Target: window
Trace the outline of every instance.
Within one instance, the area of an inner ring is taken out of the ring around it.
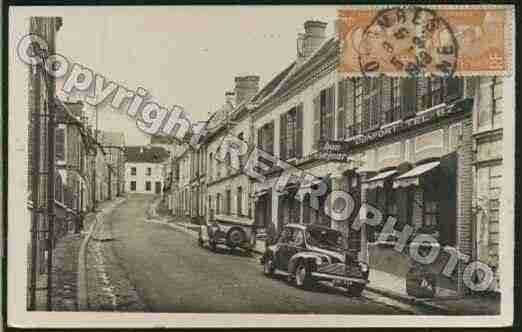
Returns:
[[[63,193],[62,180],[60,175],[57,175],[55,179],[55,200],[63,203]]]
[[[145,190],[147,191],[151,191],[151,183],[150,181],[146,181],[145,184]]]
[[[221,195],[219,192],[216,196],[216,214],[220,214],[221,199]]]
[[[383,109],[384,114],[383,119],[383,124],[391,123],[396,121],[400,119],[400,78],[387,78],[389,85],[390,92],[389,109]],[[387,103],[382,103],[385,104],[387,105]]]
[[[274,149],[273,142],[274,144],[274,121],[271,121],[263,126],[261,132],[261,136],[260,138],[262,139],[261,144],[261,149],[268,153],[273,155]]]
[[[284,160],[295,157],[296,137],[296,109],[295,107],[286,113],[285,113],[280,116],[280,159]]]
[[[224,203],[226,204],[225,209],[225,213],[227,214],[231,214],[231,190],[226,190],[225,195],[226,195],[225,198],[226,202]]]
[[[151,176],[152,172],[152,168],[148,167],[146,171],[146,175],[149,176]]]
[[[213,153],[210,153],[209,156],[208,166],[209,170],[209,176],[212,180],[213,176]]]
[[[363,92],[361,79],[357,78],[355,81],[355,86],[354,91],[355,89],[354,110],[354,123],[350,132],[350,136],[356,136],[361,134],[362,112],[362,100]]]
[[[503,94],[502,87],[502,77],[493,77],[489,78],[485,78],[480,78],[480,97],[478,120],[478,127],[481,129],[490,129],[502,127]]]
[[[362,83],[363,93],[362,107],[363,117],[363,126],[365,130],[372,129],[380,124],[379,114],[380,116],[380,97],[381,87],[380,80],[376,78],[370,78],[368,79],[363,79]]]
[[[322,90],[313,100],[314,125],[313,126],[313,148],[317,150],[319,141],[324,140],[329,140],[334,138],[334,120],[335,98],[335,85],[334,85]]]
[[[302,231],[298,229],[295,229],[292,235],[292,237],[290,243],[292,245],[298,247],[303,247],[304,245],[304,235]]]
[[[56,128],[55,131],[55,152],[56,160],[59,161],[65,161],[65,129],[61,128]]]
[[[285,244],[289,242],[291,240],[292,236],[292,230],[289,228],[284,228],[279,237],[278,243]]]
[[[131,167],[131,175],[136,176],[137,171],[136,168],[137,167]]]
[[[131,181],[130,184],[130,190],[132,191],[136,191],[136,181]]]
[[[238,187],[237,192],[237,215],[241,216],[242,214],[242,200],[243,192],[242,187]]]
[[[444,94],[442,80],[441,78],[428,78],[419,83],[419,88],[420,90],[422,85],[422,107],[418,111],[422,111],[438,105],[444,102]]]
[[[493,77],[492,82],[491,89],[492,99],[492,124],[493,128],[502,127],[502,122],[503,100],[502,77]]]

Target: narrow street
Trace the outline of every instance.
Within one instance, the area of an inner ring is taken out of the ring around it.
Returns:
[[[108,221],[112,223],[112,230],[114,237],[114,250],[128,276],[150,312],[192,312],[291,313],[371,314],[408,314],[404,310],[375,301],[370,294],[364,293],[362,298],[350,298],[335,290],[327,288],[311,292],[298,289],[288,284],[282,279],[271,279],[264,276],[256,255],[251,257],[238,253],[231,254],[226,252],[214,253],[198,246],[194,237],[165,225],[145,222],[147,208],[153,199],[152,195],[129,195],[128,200],[113,211]]]

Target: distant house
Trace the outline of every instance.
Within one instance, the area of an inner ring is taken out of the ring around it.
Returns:
[[[168,160],[169,154],[163,147],[145,146],[127,146],[125,152],[125,191],[129,193],[161,194],[165,183],[165,175],[164,168]]]

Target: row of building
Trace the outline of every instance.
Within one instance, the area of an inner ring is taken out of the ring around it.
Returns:
[[[275,183],[282,170],[274,167],[264,173],[269,179],[262,184],[231,165],[229,158],[223,162],[217,159],[224,135],[230,134],[279,158],[327,182],[329,190],[347,190],[360,202],[368,202],[380,208],[385,214],[397,216],[399,223],[413,226],[417,232],[434,234],[441,244],[454,246],[464,253],[491,266],[498,276],[499,248],[499,217],[502,170],[502,126],[503,98],[501,77],[465,77],[413,79],[384,77],[374,78],[350,78],[338,69],[340,55],[338,38],[326,36],[326,23],[308,20],[304,25],[304,33],[299,35],[297,58],[260,89],[258,75],[236,77],[233,91],[225,92],[225,101],[209,119],[209,132],[198,149],[170,144],[171,156],[167,169],[165,191],[173,215],[198,223],[211,219],[254,223],[262,230],[272,226],[278,229],[286,223],[320,223],[346,232],[352,248],[359,250],[363,259],[371,261],[378,255],[376,230],[370,227],[361,232],[349,228],[357,216],[341,222],[333,220],[323,211],[324,200],[320,201],[320,210],[310,208],[310,195],[301,200],[294,199],[299,179],[290,180],[285,194],[276,190]],[[348,156],[348,161],[338,161],[327,158],[320,145],[326,140],[339,145]]]
[[[28,66],[28,100],[27,117],[28,121],[27,172],[27,205],[31,218],[31,240],[28,249],[29,292],[29,307],[34,309],[36,286],[40,275],[47,273],[48,263],[52,256],[52,249],[57,240],[70,233],[79,233],[83,226],[82,222],[85,214],[96,209],[98,204],[122,195],[125,189],[125,175],[124,158],[125,142],[123,133],[106,132],[97,130],[90,124],[83,102],[64,100],[57,97],[55,79],[47,74],[42,64]],[[56,52],[56,34],[62,26],[62,19],[58,17],[31,17],[29,31],[39,35],[47,41],[49,46],[49,55]]]

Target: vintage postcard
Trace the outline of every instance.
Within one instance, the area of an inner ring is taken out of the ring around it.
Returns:
[[[514,7],[502,5],[432,6],[237,6],[221,6],[9,7],[8,62],[9,89],[8,134],[8,325],[20,327],[56,328],[247,327],[355,327],[508,326],[513,320],[515,89]]]

